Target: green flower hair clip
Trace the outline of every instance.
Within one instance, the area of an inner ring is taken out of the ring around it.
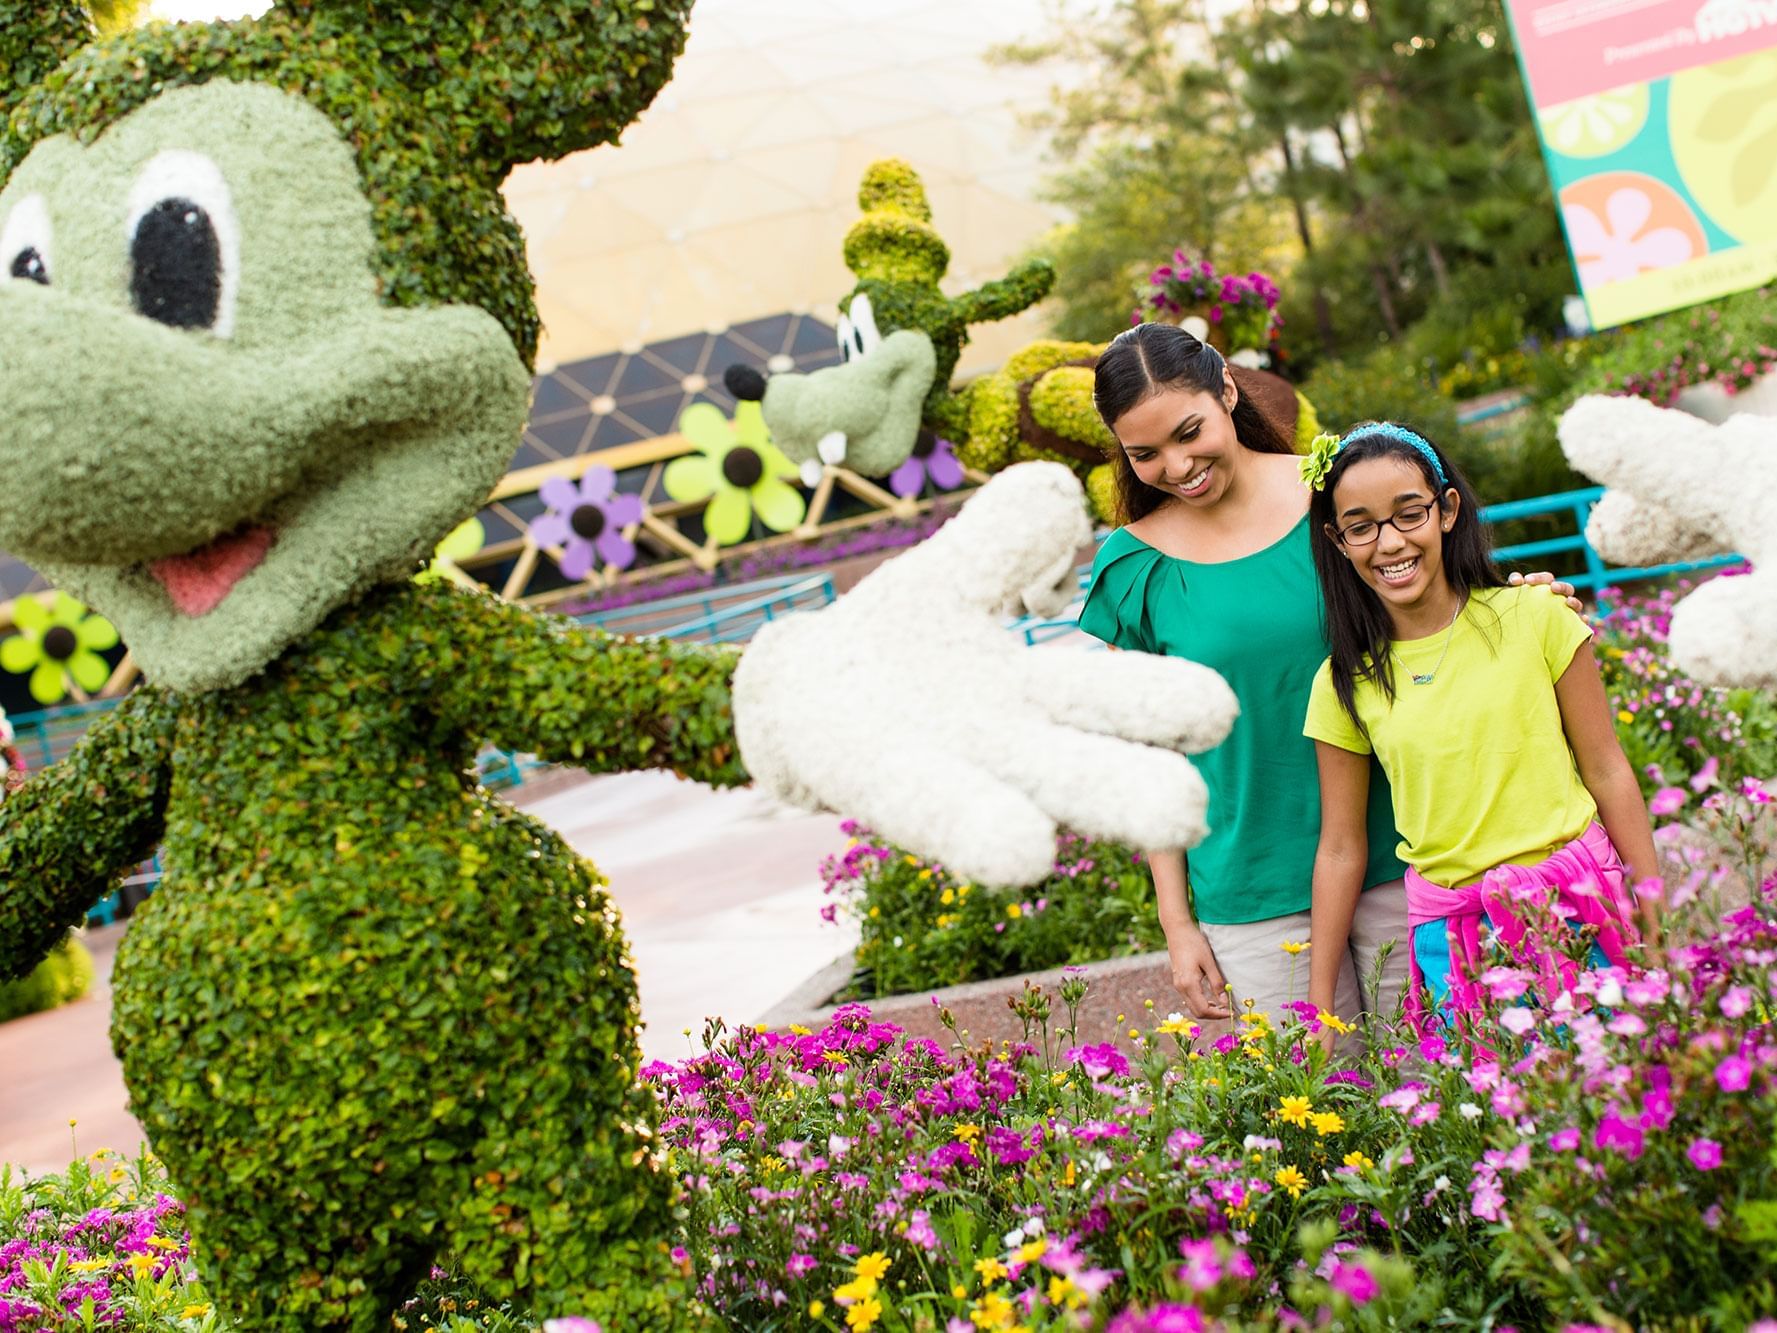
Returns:
[[[1299,474],[1302,481],[1313,490],[1321,490],[1324,486],[1342,442],[1341,435],[1324,431],[1313,439],[1306,454],[1302,457],[1299,468]]]

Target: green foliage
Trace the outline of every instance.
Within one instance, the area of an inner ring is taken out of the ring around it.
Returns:
[[[1324,429],[1343,431],[1364,420],[1390,420],[1406,424],[1445,447],[1453,447],[1458,430],[1455,404],[1439,392],[1424,368],[1396,346],[1385,346],[1353,361],[1323,363],[1303,387],[1302,394],[1312,402]]]
[[[70,936],[57,945],[30,973],[20,979],[0,982],[0,1022],[57,1008],[86,994],[94,978],[93,962],[90,954],[78,940]]]
[[[1059,839],[1053,875],[1033,887],[1013,890],[973,885],[903,850],[878,842],[867,830],[855,829],[853,843],[843,855],[826,859],[822,867],[824,887],[862,927],[853,991],[859,998],[916,991],[1164,948],[1148,868],[1140,853],[1063,833]]]

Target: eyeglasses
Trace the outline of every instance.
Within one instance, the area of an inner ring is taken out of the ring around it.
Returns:
[[[1388,518],[1380,520],[1360,520],[1340,530],[1329,525],[1329,530],[1342,545],[1362,547],[1375,543],[1379,538],[1383,526],[1390,525],[1402,534],[1422,527],[1436,508],[1436,504],[1416,503],[1401,508]]]

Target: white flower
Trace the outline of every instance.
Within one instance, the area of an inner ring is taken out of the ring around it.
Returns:
[[[1550,1008],[1553,1013],[1571,1013],[1574,1009],[1574,999],[1572,993],[1564,989],[1556,998]]]
[[[1596,989],[1595,996],[1598,1002],[1607,1007],[1617,1007],[1622,1005],[1625,1000],[1624,992],[1619,982],[1614,978],[1608,978]]]
[[[848,1139],[836,1134],[830,1134],[828,1142],[829,1154],[836,1159],[842,1158],[850,1148],[851,1143]]]
[[[1004,1246],[1009,1250],[1014,1249],[1022,1245],[1027,1237],[1023,1228],[1015,1228],[1002,1238]]]
[[[1478,1105],[1471,1102],[1463,1102],[1457,1109],[1464,1118],[1472,1120],[1478,1118],[1483,1115],[1483,1109]]]
[[[1441,1175],[1433,1182],[1432,1189],[1433,1193],[1441,1192],[1450,1187],[1451,1182],[1447,1175]]]

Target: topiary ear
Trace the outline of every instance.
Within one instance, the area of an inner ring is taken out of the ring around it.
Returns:
[[[73,0],[7,0],[0,4],[0,126],[26,90],[35,85],[95,35],[87,7]]]
[[[380,65],[396,70],[439,124],[451,131],[465,159],[496,183],[513,166],[536,159],[556,159],[583,148],[614,141],[663,87],[684,42],[691,0],[466,0],[418,4],[389,0],[282,0],[279,9],[313,24],[318,32],[368,37]]]

